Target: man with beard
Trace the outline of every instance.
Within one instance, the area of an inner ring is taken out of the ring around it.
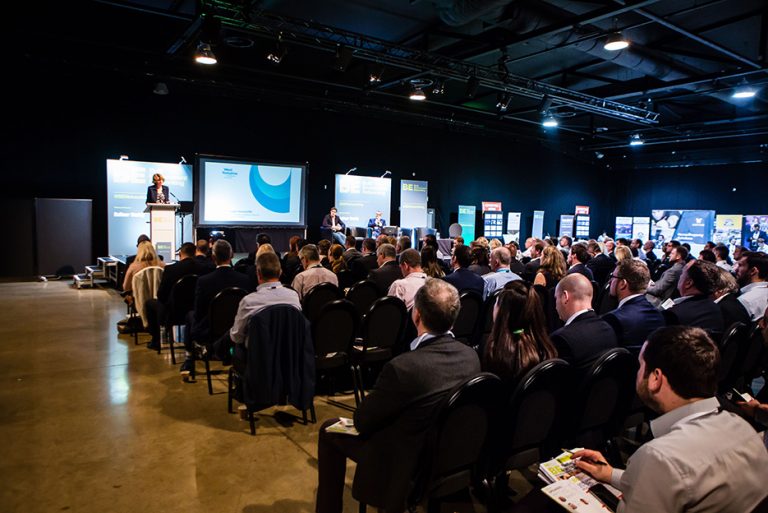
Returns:
[[[614,469],[598,451],[584,450],[574,452],[577,467],[587,472],[600,481],[607,482],[622,491],[623,497],[617,509],[617,513],[688,512],[717,511],[721,513],[739,513],[751,511],[768,493],[768,455],[757,432],[741,417],[721,408],[716,396],[719,352],[704,330],[691,327],[671,326],[658,329],[648,337],[639,356],[640,365],[636,381],[636,390],[642,402],[661,415],[650,423],[654,438],[639,448],[630,458],[626,470]]]
[[[768,258],[767,254],[756,252],[742,251],[736,264],[735,271],[738,284],[741,288],[741,294],[738,299],[746,309],[753,321],[757,320],[762,317],[768,303]]]

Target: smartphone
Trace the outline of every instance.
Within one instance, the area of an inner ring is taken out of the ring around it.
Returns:
[[[731,391],[732,396],[733,400],[738,401],[740,400],[745,402],[749,402],[754,399],[747,393],[742,393],[737,390],[738,389],[732,388]]]
[[[618,507],[619,499],[612,493],[602,484],[597,484],[589,488],[589,492],[599,499],[608,509],[614,512],[616,511]]]

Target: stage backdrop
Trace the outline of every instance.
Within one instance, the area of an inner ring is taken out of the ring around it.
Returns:
[[[335,178],[335,204],[339,217],[350,227],[366,227],[369,219],[375,217],[376,211],[381,211],[387,224],[391,226],[392,220],[390,216],[391,192],[391,178],[384,178],[337,174]],[[330,205],[326,211],[330,209]]]
[[[424,181],[401,180],[401,189],[400,226],[406,228],[428,227],[427,213],[428,191],[428,182]]]
[[[107,164],[108,248],[109,255],[133,255],[136,251],[136,240],[140,234],[150,234],[149,215],[144,213],[147,189],[152,183],[152,174],[159,173],[165,177],[165,184],[176,198],[170,197],[171,202],[193,200],[192,166],[173,163],[162,163],[107,159]],[[185,240],[192,241],[192,216],[185,216],[183,231]],[[176,248],[182,244],[181,225],[177,225],[176,234],[177,241]]]

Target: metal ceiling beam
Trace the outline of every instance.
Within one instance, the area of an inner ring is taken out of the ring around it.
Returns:
[[[698,135],[673,136],[644,139],[643,147],[648,146],[668,144],[678,144],[707,141],[720,140],[768,135],[768,129],[762,128],[754,129],[707,133]],[[628,147],[629,142],[621,142],[617,143],[604,143],[582,146],[580,150],[585,151],[613,149]]]

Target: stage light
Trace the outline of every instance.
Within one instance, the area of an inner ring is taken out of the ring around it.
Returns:
[[[558,122],[556,118],[550,114],[546,114],[543,119],[542,122],[542,126],[546,128],[552,128],[557,127],[559,123]]]
[[[542,98],[540,103],[538,107],[538,112],[543,114],[548,112],[551,106],[553,101],[551,97],[548,95],[544,95]]]
[[[195,54],[195,61],[200,64],[209,65],[213,65],[217,63],[217,60],[211,48],[210,44],[202,42],[200,42],[198,46],[197,50]]]
[[[335,59],[332,69],[337,70],[335,71],[345,72],[349,65],[352,59],[353,55],[352,49],[344,45],[339,45],[336,50]]]
[[[500,114],[506,112],[508,108],[511,101],[511,95],[505,92],[499,94],[496,106]]]
[[[377,64],[371,68],[369,75],[369,84],[376,84],[381,82],[384,70],[384,64]]]
[[[639,146],[644,144],[644,140],[642,138],[640,134],[631,134],[629,138],[629,145],[632,146]]]
[[[737,87],[732,94],[732,98],[737,99],[748,99],[752,98],[756,95],[756,91],[751,87],[745,84]]]
[[[433,94],[437,95],[441,95],[445,93],[445,79],[437,79],[434,84],[432,91]]]
[[[604,45],[604,49],[608,51],[616,51],[624,49],[629,46],[629,40],[622,35],[621,32],[614,32],[608,36]]]
[[[476,96],[480,83],[478,79],[474,74],[468,78],[467,85],[465,95],[467,98],[472,99]]]
[[[417,101],[422,101],[426,100],[426,96],[423,90],[419,87],[414,86],[409,96],[410,100]]]
[[[153,90],[154,94],[163,96],[169,94],[169,90],[167,86],[164,82],[157,82]]]
[[[266,58],[271,62],[277,65],[280,64],[283,59],[288,52],[287,47],[283,46],[279,41],[276,46],[274,51],[269,53]]]

